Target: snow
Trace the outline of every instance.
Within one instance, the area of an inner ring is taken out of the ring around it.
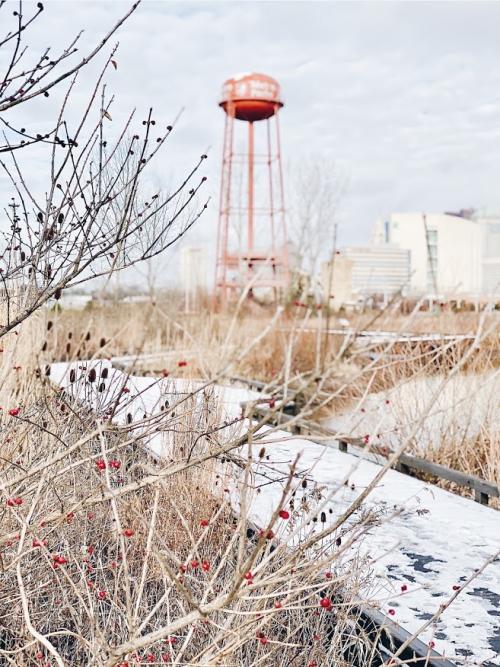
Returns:
[[[498,550],[499,516],[496,511],[389,469],[369,498],[365,505],[382,515],[382,523],[371,529],[364,548],[370,553],[380,586],[376,597],[387,601],[380,606],[383,613],[390,607],[396,609],[395,620],[412,634],[453,594],[453,585],[459,585]],[[463,592],[443,614],[435,628],[431,627],[420,636],[423,642],[435,641],[435,650],[460,664],[478,665],[487,660],[493,665],[500,647],[493,640],[498,619],[500,595],[499,567],[497,561],[480,574],[469,589]],[[300,453],[300,468],[323,489],[323,496],[333,496],[328,505],[333,509],[333,514],[326,513],[327,523],[336,519],[371,481],[381,468],[375,463],[299,438],[266,446],[272,461],[291,461]],[[252,502],[252,519],[264,526],[280,499],[280,484],[263,486]],[[408,584],[408,592],[400,594],[401,584]],[[286,472],[287,464],[279,463],[275,467]],[[272,438],[286,437],[286,433],[274,433]]]
[[[389,469],[364,505],[375,511],[382,521],[370,529],[363,547],[370,556],[378,584],[375,597],[384,613],[390,606],[396,610],[395,620],[412,634],[453,594],[453,586],[461,584],[498,550],[499,514],[494,510]],[[263,527],[281,498],[282,481],[296,455],[300,453],[299,470],[314,484],[322,488],[322,495],[332,513],[326,512],[327,522],[334,521],[366,487],[380,470],[379,464],[337,450],[333,443],[318,444],[302,438],[293,438],[285,432],[265,430],[266,450],[270,460],[263,463],[255,459],[254,472],[257,485],[264,471],[275,476],[276,482],[264,485],[252,497],[250,518]],[[444,612],[435,626],[431,626],[420,636],[423,642],[434,641],[436,650],[458,664],[471,665],[499,665],[500,639],[495,633],[498,625],[500,593],[499,560],[483,570]],[[172,405],[186,398],[190,391],[203,386],[201,381],[130,376],[114,369],[108,360],[52,365],[51,378],[81,401],[104,413],[109,402],[119,397],[123,385],[130,389],[125,405],[117,411],[115,420],[122,424],[130,413],[134,421],[158,412],[165,399]],[[258,393],[234,386],[216,386],[226,419],[240,414],[240,402],[261,397]],[[98,379],[104,368],[108,368],[105,393],[98,393],[98,381],[91,384],[78,380],[78,375],[95,367]],[[151,451],[161,457],[168,443],[166,434],[156,434],[146,442]],[[77,382],[70,383],[70,369],[77,371]],[[374,591],[370,590],[365,595],[373,602]],[[407,584],[408,592],[401,593],[401,584]],[[297,496],[304,491],[298,486]],[[379,409],[380,399],[373,408]]]
[[[467,439],[473,440],[481,431],[493,433],[500,431],[500,412],[498,408],[498,396],[500,392],[500,371],[491,371],[480,375],[468,374],[458,374],[449,380],[439,393],[430,412],[416,434],[415,439],[421,451],[446,441],[462,442]],[[440,375],[413,378],[397,385],[389,391],[370,394],[363,401],[362,409],[350,409],[324,421],[325,427],[347,435],[363,437],[369,435],[372,441],[396,449],[412,430],[413,426],[427,410],[427,404],[443,379]]]

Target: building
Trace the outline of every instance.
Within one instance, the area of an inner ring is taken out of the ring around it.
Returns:
[[[185,308],[186,312],[191,312],[196,310],[198,306],[199,296],[200,291],[207,285],[207,252],[205,247],[184,246],[181,250],[181,264],[180,269],[182,286],[184,291],[185,299]]]
[[[426,214],[422,213],[394,213],[376,224],[374,232],[374,243],[380,247],[392,246],[408,251],[410,255],[410,293],[418,295],[451,296],[451,295],[484,296],[491,295],[498,291],[500,286],[500,217],[479,217],[471,210],[464,210],[457,213]]]
[[[330,306],[337,309],[343,306],[366,300],[376,295],[386,302],[394,293],[401,292],[404,296],[408,291],[410,280],[410,254],[408,250],[386,244],[360,247],[351,246],[343,248],[340,252],[335,255],[333,262],[326,262],[322,264],[321,281],[325,298],[329,300]]]
[[[327,262],[323,262],[321,266],[321,285],[325,302],[332,308],[337,310],[352,300],[352,278],[353,264],[351,260],[346,258],[343,254],[337,253],[331,261]]]
[[[481,263],[481,287],[484,294],[498,294],[500,290],[500,217],[484,217],[480,219],[482,252]]]
[[[410,251],[388,244],[374,245],[363,247],[347,247],[343,249],[343,254],[352,264],[352,288],[354,295],[365,297],[376,295],[381,296],[386,300],[395,293],[401,291],[404,295],[408,292],[411,278],[410,261]]]

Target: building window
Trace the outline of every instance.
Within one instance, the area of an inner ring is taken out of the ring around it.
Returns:
[[[427,253],[427,289],[436,292],[438,289],[437,281],[438,261],[438,230],[426,229]]]

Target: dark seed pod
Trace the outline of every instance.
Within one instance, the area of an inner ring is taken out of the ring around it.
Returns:
[[[101,377],[102,379],[106,379],[108,376],[108,369],[107,367],[103,369],[101,373]]]
[[[100,340],[100,346],[101,348],[105,346],[106,342],[106,340],[103,336]]]
[[[48,321],[47,326],[47,330],[50,331],[53,325],[53,322],[52,321]]]
[[[73,336],[72,332],[68,332],[68,339],[72,340],[70,339],[72,339],[72,334]]]
[[[76,378],[76,371],[73,369],[71,369],[70,374],[70,381],[71,383],[75,382]]]
[[[90,340],[91,336],[90,331],[88,331],[85,337],[86,342],[87,341]]]
[[[302,488],[307,488],[307,479],[303,479],[302,482]]]
[[[69,354],[71,350],[71,344],[69,341],[66,345],[66,350],[67,354]]]
[[[262,447],[259,452],[259,458],[261,458],[262,459],[265,455],[265,447]]]
[[[96,379],[96,372],[95,368],[93,368],[89,371],[88,376],[89,383],[90,382],[94,382]]]
[[[326,522],[326,515],[324,511],[322,511],[320,517],[321,522],[324,523]]]
[[[127,422],[129,425],[132,421],[132,417],[131,413],[127,413]]]
[[[100,384],[98,390],[100,393],[104,392],[105,388],[105,383],[103,382],[101,383]]]
[[[54,297],[57,301],[58,300],[60,299],[62,294],[62,290],[59,288],[55,291],[54,296]]]
[[[43,344],[42,349],[42,351],[46,351],[47,349],[47,342],[46,340]]]
[[[50,376],[50,374],[51,370],[50,365],[47,364],[45,367],[45,374],[46,376]]]

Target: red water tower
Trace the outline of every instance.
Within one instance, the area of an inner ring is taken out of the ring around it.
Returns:
[[[280,87],[276,80],[266,75],[251,73],[236,76],[226,81],[223,87],[220,107],[225,111],[225,120],[217,243],[215,287],[223,303],[247,289],[249,297],[261,290],[272,291],[275,300],[289,282],[289,273],[279,126],[279,110],[284,106],[280,98]]]

